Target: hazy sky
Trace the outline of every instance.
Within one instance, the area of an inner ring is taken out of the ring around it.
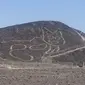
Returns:
[[[0,28],[3,27],[16,24],[19,24],[32,21],[45,20],[54,20],[64,22],[64,23],[77,29],[79,29],[84,32],[85,32],[85,0],[0,0]]]

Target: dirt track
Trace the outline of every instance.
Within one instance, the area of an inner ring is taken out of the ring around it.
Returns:
[[[85,67],[82,68],[69,66],[63,65],[55,65],[51,66],[53,65],[50,66],[49,64],[46,65],[42,64],[44,65],[39,64],[35,64],[35,66],[31,67],[28,66],[29,68],[24,67],[24,69],[18,69],[18,67],[15,68],[17,69],[4,68],[0,68],[0,85],[85,85]],[[31,63],[30,66],[32,65]]]

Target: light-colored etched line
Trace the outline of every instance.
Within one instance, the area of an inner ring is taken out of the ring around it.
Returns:
[[[42,62],[45,62],[45,56],[51,49],[51,44],[46,41],[45,40],[45,34],[43,29],[41,29],[42,31],[42,38],[43,42],[47,44],[49,47],[49,49],[45,52],[41,58]]]
[[[36,38],[41,38],[39,37],[35,37],[30,40],[11,40],[9,41],[18,42],[28,42],[26,41],[31,42]]]
[[[20,44],[15,44],[13,45],[11,45],[10,50],[24,50],[28,47],[26,45]],[[14,46],[19,45],[23,45],[24,47],[25,48],[19,49],[13,49],[13,46],[16,45]]]
[[[60,49],[59,44],[57,47],[57,51],[56,51],[57,53]],[[51,52],[52,53],[50,54],[55,53],[54,51],[56,50],[56,48],[52,50]]]
[[[52,45],[51,44],[44,40],[42,41],[44,42],[48,45]]]
[[[23,46],[26,46],[22,49],[13,49],[13,46],[15,45],[11,45],[9,53],[10,56],[19,60],[24,61],[30,61],[34,60],[34,57],[32,55],[28,55],[30,56],[30,60],[24,60],[13,55],[12,52],[16,50],[24,50],[28,47],[25,45]]]
[[[85,37],[82,36],[79,32],[74,29],[73,29],[81,38],[84,42],[85,41]]]
[[[43,36],[42,39],[47,43],[44,39],[45,38],[45,34],[43,29],[41,29],[42,31]],[[51,33],[52,34],[58,33],[56,32],[59,30],[57,30],[53,32],[52,32],[46,28],[45,29]],[[51,45],[51,44],[50,43],[50,45]]]
[[[22,61],[30,61],[34,60],[34,57],[30,55],[29,54],[30,60],[25,60],[15,56],[12,54],[13,50],[11,50],[10,52],[9,50],[9,55],[14,58]]]
[[[52,46],[50,44],[49,49],[44,53],[47,54],[51,51]]]
[[[30,40],[28,41],[32,42],[36,37],[35,37]]]
[[[85,46],[71,50],[67,51],[63,53],[61,53],[57,55],[49,56],[50,57],[55,57],[64,55],[74,52],[78,50],[84,49],[85,47]]]
[[[45,37],[44,34],[45,34],[43,29],[41,29],[42,31],[42,39],[43,41]]]
[[[16,42],[28,42],[26,41],[30,42],[30,40],[11,40],[9,41]]]
[[[27,47],[25,44],[23,49],[26,49]]]
[[[45,47],[40,49],[35,49],[37,48],[33,49],[35,48],[31,48],[35,46],[37,47],[41,45],[42,45],[44,44],[41,44],[37,45],[33,45],[28,48],[31,50],[43,50],[47,48],[47,44],[45,44]]]
[[[50,53],[52,46],[50,45],[48,50],[45,52],[41,58],[42,59],[42,63],[52,63],[52,60],[50,56],[49,58],[50,54]],[[48,56],[46,56],[47,53]]]
[[[63,39],[63,46],[66,42],[61,31],[59,31],[62,39]]]
[[[57,53],[60,49],[60,48],[58,44],[58,48]]]
[[[49,55],[50,57],[50,52],[52,49],[52,44],[51,44],[46,41],[45,41],[44,37],[45,39],[45,34],[43,29],[42,28],[43,37],[44,38],[42,38],[45,43],[49,46],[49,49],[45,52],[41,58],[42,58],[42,62],[44,62],[45,61],[45,55],[49,53]],[[48,31],[52,34],[57,32],[57,30],[54,32],[49,31],[51,30],[45,29]],[[46,57],[46,60],[49,60],[47,61],[48,63],[49,61],[50,60],[52,60],[48,57]],[[60,49],[58,45],[58,50],[57,51],[61,50]],[[59,39],[60,39],[60,38],[59,37]],[[53,44],[53,46],[54,46],[54,45]]]
[[[83,45],[80,46],[78,45],[74,46],[63,50],[58,51],[57,54],[65,53],[66,52],[70,50],[78,48],[83,47]],[[53,54],[56,54],[56,52],[53,52]],[[81,50],[81,49],[80,48],[80,50]],[[51,54],[52,56],[52,53]]]
[[[51,53],[55,53],[54,52],[56,48],[52,50]]]
[[[33,61],[34,59],[35,58],[31,55],[28,55],[30,56],[30,60],[28,61]]]
[[[40,40],[40,37],[35,37],[31,39],[30,42],[32,42],[34,40],[39,38]]]
[[[48,45],[52,45],[46,41],[45,40],[45,34],[43,28],[42,30],[42,34],[43,32],[42,38],[43,42],[47,44]]]
[[[43,28],[45,29],[52,34],[54,33],[51,31],[46,27]]]
[[[54,34],[58,32],[58,30],[56,30],[52,33]]]
[[[15,70],[20,69],[27,69],[31,70],[35,69],[39,70],[44,69],[48,69],[48,71],[46,71],[47,74],[49,70],[50,69],[54,68],[55,69],[60,68],[58,69],[68,68],[72,69],[79,68],[81,67],[76,66],[75,68],[72,64],[70,65],[57,64],[45,63],[36,63],[38,64],[34,63],[30,63],[26,65],[20,66],[22,65],[19,65],[15,64],[17,65],[13,64],[8,64],[2,63],[4,64],[0,64],[0,69],[7,69],[11,70],[12,69],[17,69]],[[57,75],[57,74],[53,72],[50,70],[51,73],[53,73],[53,75]],[[85,67],[84,65],[82,69],[85,69]],[[40,66],[35,66],[38,65]],[[32,65],[32,66],[31,67],[31,65]]]
[[[12,50],[14,45],[11,45],[10,48],[10,50]]]

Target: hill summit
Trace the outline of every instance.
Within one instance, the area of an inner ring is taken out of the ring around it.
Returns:
[[[7,60],[11,61],[15,61],[32,62],[50,63],[67,62],[71,62],[80,66],[83,66],[83,62],[85,61],[85,35],[84,33],[80,31],[70,27],[63,23],[58,21],[37,21],[35,22],[26,23],[12,26],[5,27],[0,29],[0,60],[3,61]]]

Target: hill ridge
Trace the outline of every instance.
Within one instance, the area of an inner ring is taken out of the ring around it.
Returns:
[[[0,58],[3,60],[21,61],[28,62],[42,62],[53,63],[57,63],[57,61],[62,62],[75,62],[80,63],[78,62],[82,61],[82,64],[85,60],[84,54],[85,52],[85,34],[82,32],[66,25],[64,23],[57,21],[38,21],[34,22],[27,23],[16,25],[10,26],[0,29]],[[77,58],[77,55],[81,55],[79,56]],[[77,46],[79,47],[76,47]],[[67,49],[68,48],[70,49]]]

